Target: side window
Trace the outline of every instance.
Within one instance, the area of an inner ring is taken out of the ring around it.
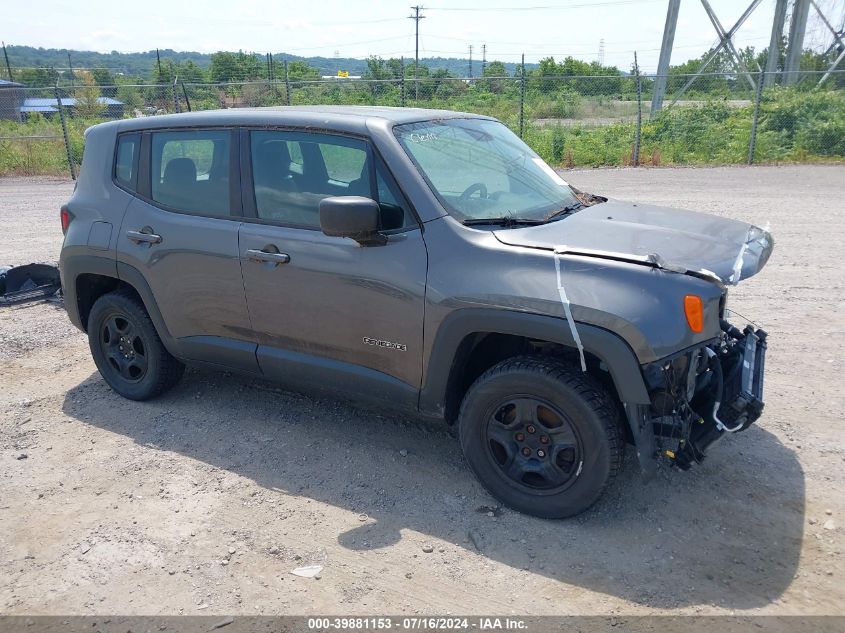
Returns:
[[[394,230],[405,227],[408,217],[400,202],[401,198],[393,189],[380,164],[376,172],[377,191],[372,191],[371,180],[372,174],[367,144],[362,140],[340,136],[283,131],[256,130],[250,133],[250,146],[256,210],[259,218],[299,227],[319,230],[319,201],[330,196],[361,196],[377,199],[382,209],[382,225],[384,230]]]
[[[114,177],[117,183],[126,188],[133,191],[137,190],[137,180],[138,160],[140,144],[140,135],[136,134],[118,136],[114,172]]]
[[[371,197],[366,144],[361,140],[337,136],[279,131],[251,131],[250,138],[253,181],[257,213],[260,218],[300,227],[319,230],[319,201],[330,196],[359,195]]]
[[[151,197],[155,201],[178,210],[213,216],[228,216],[230,212],[229,174],[230,168],[231,132],[223,130],[192,130],[188,131],[154,132],[151,139]]]

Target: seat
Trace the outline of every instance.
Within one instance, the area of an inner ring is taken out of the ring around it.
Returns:
[[[279,191],[296,191],[296,186],[292,179],[290,169],[291,159],[286,141],[268,140],[258,145],[253,151],[253,177],[256,188],[261,187]]]
[[[193,209],[192,201],[194,197],[197,181],[197,172],[195,163],[189,158],[182,157],[171,159],[167,162],[159,191],[154,193],[154,198],[160,202],[176,208]]]
[[[183,157],[170,159],[166,165],[162,183],[164,187],[177,189],[180,187],[189,187],[196,183],[197,175],[196,166],[192,159]]]

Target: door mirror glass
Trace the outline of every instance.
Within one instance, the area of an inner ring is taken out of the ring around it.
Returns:
[[[377,202],[369,198],[358,196],[334,196],[322,199],[319,204],[320,227],[323,233],[329,236],[344,237],[349,237],[364,245],[377,245],[386,243],[387,238],[379,233],[380,217],[380,209]]]

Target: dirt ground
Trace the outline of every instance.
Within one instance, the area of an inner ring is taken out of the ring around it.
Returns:
[[[43,303],[0,310],[0,614],[399,614],[430,613],[599,614],[694,613],[845,614],[845,440],[841,412],[843,405],[845,173],[841,166],[583,171],[564,174],[577,187],[626,199],[685,207],[770,225],[777,247],[765,271],[732,290],[728,307],[758,322],[770,332],[766,410],[759,424],[714,446],[707,462],[687,473],[665,470],[644,483],[630,450],[621,476],[595,508],[570,521],[544,521],[497,508],[464,465],[456,441],[442,429],[284,392],[267,383],[191,370],[172,392],[150,403],[123,401],[106,387],[89,356],[86,337],[70,325],[60,303]],[[0,265],[55,260],[61,246],[58,208],[73,189],[68,180],[0,179]],[[319,578],[296,577],[290,570],[310,563],[324,566]]]

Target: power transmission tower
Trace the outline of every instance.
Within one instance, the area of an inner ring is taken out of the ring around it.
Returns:
[[[669,0],[667,13],[657,71],[651,105],[651,112],[652,116],[661,109],[665,95],[668,73],[672,52],[680,5],[680,0]]]
[[[788,85],[796,83],[799,77],[801,55],[803,50],[803,45],[810,5],[810,0],[794,0],[794,5],[792,11],[786,57],[784,68],[784,83]]]
[[[473,68],[472,59],[473,45],[470,44],[468,48],[469,52],[469,56],[468,69],[469,72],[468,77],[471,79],[473,76]]]
[[[418,99],[418,89],[419,85],[418,78],[419,56],[419,21],[427,17],[420,14],[424,7],[416,5],[411,7],[415,14],[408,17],[415,21],[415,62],[414,67],[415,99]]]
[[[482,58],[481,75],[483,78],[486,67],[486,43],[482,45]]]
[[[787,5],[787,0],[776,0],[776,5],[773,22],[763,82],[764,87],[772,86],[775,81],[780,59],[783,31],[785,22]]]
[[[824,24],[832,34],[834,38],[833,42],[825,53],[827,55],[838,51],[840,53],[818,83],[819,86],[827,79],[845,57],[845,39],[842,38],[845,31],[845,16],[843,16],[843,26],[837,31],[822,11],[816,0],[810,0],[810,1]]]
[[[605,41],[602,37],[599,44],[598,62],[600,66],[604,66],[605,58]]]

